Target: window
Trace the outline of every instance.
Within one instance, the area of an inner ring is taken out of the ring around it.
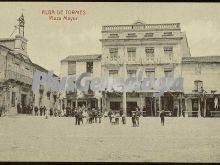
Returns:
[[[114,81],[114,79],[118,76],[118,70],[109,70],[109,77],[112,77]]]
[[[128,33],[127,37],[137,37],[136,33]]]
[[[86,69],[88,69],[86,71],[90,73],[93,73],[93,62],[88,62],[86,63],[87,67]]]
[[[11,101],[12,107],[15,107],[15,92],[12,92],[12,100]]]
[[[147,70],[148,71],[145,71],[147,79],[148,78],[155,78],[155,71],[151,70]]]
[[[203,81],[199,80],[195,80],[194,83],[194,90],[197,92],[202,92],[203,86]]]
[[[110,60],[113,61],[117,61],[118,57],[118,48],[110,48],[109,50],[110,56]]]
[[[128,56],[128,61],[136,61],[136,48],[127,48]]]
[[[132,77],[136,77],[136,70],[128,70],[127,73],[129,78]]]
[[[74,61],[69,61],[68,64],[68,75],[75,75],[76,73],[76,62]]]
[[[153,37],[153,33],[145,33],[144,37]]]
[[[115,110],[120,110],[120,102],[110,102],[110,109],[114,111]]]
[[[118,38],[120,36],[117,34],[111,34],[110,33],[109,38]]]
[[[50,96],[51,92],[49,90],[47,93],[47,99],[50,100]]]
[[[172,32],[165,32],[164,31],[163,36],[172,36],[173,35]]]
[[[173,70],[164,70],[165,77],[173,77],[174,75],[174,74]]]
[[[164,54],[167,55],[168,55],[169,59],[171,59],[173,54],[173,47],[164,47]]]
[[[145,48],[145,50],[146,56],[148,60],[151,59],[155,58],[154,57],[154,48],[152,47],[149,47]]]

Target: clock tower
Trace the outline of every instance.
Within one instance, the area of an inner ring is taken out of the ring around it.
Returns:
[[[27,53],[27,42],[28,40],[24,37],[25,27],[24,29],[25,22],[23,13],[22,11],[22,15],[18,18],[19,26],[18,24],[19,34],[15,36],[15,50],[18,52],[23,54],[24,55],[28,56]]]

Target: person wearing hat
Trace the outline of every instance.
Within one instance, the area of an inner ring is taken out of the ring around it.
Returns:
[[[133,127],[136,127],[136,116],[134,112],[132,112],[132,121]]]

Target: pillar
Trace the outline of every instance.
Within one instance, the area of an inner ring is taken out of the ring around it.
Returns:
[[[159,111],[161,111],[161,96],[159,96]]]
[[[199,98],[198,101],[198,117],[201,117],[201,102]]]
[[[206,99],[204,99],[204,117],[206,117]]]
[[[182,99],[182,92],[180,95],[180,117],[183,117],[183,112]]]
[[[140,93],[140,106],[141,112],[143,109],[143,95],[144,94]]]
[[[126,99],[126,92],[123,85],[123,113],[126,117],[127,115],[127,108],[126,104],[127,100]]]
[[[179,117],[180,111],[180,104],[177,108],[177,117]],[[178,103],[179,105],[180,103],[180,99],[177,99]]]
[[[187,117],[188,117],[187,107],[188,109],[187,104],[187,97],[185,100],[185,107],[186,107],[185,111],[185,115],[183,116]]]
[[[98,108],[101,109],[101,98],[98,98]]]
[[[126,93],[124,85],[122,86],[123,94],[123,113],[126,117],[127,115],[127,108],[126,101],[127,103],[126,97]],[[123,67],[123,74],[124,80],[127,76],[125,75],[127,75],[126,62],[125,64],[126,60],[125,50],[124,50],[124,54]],[[123,48],[125,49],[125,47]]]

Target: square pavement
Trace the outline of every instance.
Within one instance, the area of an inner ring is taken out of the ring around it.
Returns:
[[[102,124],[97,123],[80,125],[75,125],[75,118],[69,117],[50,117],[48,120],[41,116],[31,116],[20,115],[16,116],[8,116],[0,118],[0,161],[54,161],[61,161],[105,162],[167,162],[220,162],[220,118],[183,118],[165,117],[165,126],[161,126],[159,117],[140,117],[140,127],[132,127],[131,118],[127,118],[127,124],[123,126],[120,119],[120,125],[111,125],[108,118],[102,118]]]

